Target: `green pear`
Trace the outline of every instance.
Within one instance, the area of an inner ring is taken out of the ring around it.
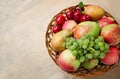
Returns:
[[[100,28],[97,22],[91,21],[84,21],[86,22],[82,22],[78,24],[79,25],[75,27],[73,32],[74,34],[74,38],[78,39],[85,35],[87,33],[94,37],[95,37],[99,36]]]
[[[66,48],[62,46],[62,45],[65,40],[64,38],[68,36],[71,36],[73,34],[69,31],[67,30],[64,30],[60,31],[53,35],[52,39],[51,40],[51,46],[54,51],[59,52],[61,52]]]
[[[99,61],[98,59],[89,59],[91,60],[86,60],[82,65],[82,67],[88,70],[90,70],[94,68],[94,67],[98,65]]]

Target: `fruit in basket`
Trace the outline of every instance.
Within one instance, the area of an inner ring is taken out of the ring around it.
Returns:
[[[73,13],[73,18],[78,24],[80,22],[80,18],[82,15],[82,13],[80,9],[75,9]]]
[[[82,62],[82,67],[84,67],[86,69],[90,70],[96,66],[98,65],[99,61],[98,59],[92,59],[88,60],[83,63]]]
[[[101,19],[104,15],[105,13],[104,9],[103,9],[100,7],[96,5],[90,5],[86,7],[85,8],[85,14],[89,15],[90,16],[92,20],[97,20]]]
[[[119,59],[119,57],[118,48],[115,46],[111,46],[110,49],[110,51],[106,53],[105,57],[102,59],[101,58],[101,62],[107,65],[111,65],[117,63]]]
[[[120,43],[120,27],[117,22],[114,18],[111,18],[111,15],[100,7],[95,5],[83,5],[83,3],[81,2],[75,6],[69,7],[65,9],[60,12],[54,17],[53,18],[48,27],[46,34],[46,45],[48,49],[49,54],[58,66],[59,66],[64,70],[67,72],[72,72],[71,74],[83,76],[87,74],[89,75],[95,74],[100,71],[99,70],[103,72],[108,71],[108,69],[110,69],[118,62],[119,58],[118,50],[119,49],[118,43]],[[114,46],[118,47],[118,49],[117,49],[112,47]],[[58,28],[59,25],[62,28]],[[51,29],[52,31],[52,32],[50,31]]]
[[[72,20],[73,18],[73,11],[72,10],[68,10],[66,13],[66,16],[68,20]]]
[[[111,17],[103,17],[102,19],[98,20],[98,25],[99,23],[100,28],[102,28],[106,25],[111,24],[115,24],[115,20]]]
[[[76,71],[74,70],[78,69],[79,65],[80,67],[80,63],[77,59],[76,61],[76,57],[71,53],[73,52],[68,49],[67,49],[65,50],[61,53],[60,54],[58,59],[58,63],[63,70],[68,71]]]
[[[67,49],[71,50],[72,52],[73,50],[73,54],[77,57],[76,58],[81,60],[79,61],[83,61],[85,59],[86,60],[87,59],[100,58],[101,59],[102,57],[103,59],[107,51],[108,53],[109,50],[109,44],[105,43],[104,39],[102,38],[104,37],[99,36],[96,38],[93,37],[88,34],[85,35],[79,39],[76,39],[72,37],[67,37],[65,38],[65,42],[63,44],[66,48]]]
[[[120,29],[119,25],[115,24],[111,24],[104,26],[101,31],[101,35],[104,39],[105,41],[111,45],[117,45],[120,41]]]
[[[90,21],[91,19],[91,17],[89,15],[85,14],[83,14],[80,18],[80,22],[86,21]]]
[[[62,30],[62,27],[57,25],[56,26],[52,26],[52,32],[55,33],[56,33]]]
[[[71,31],[76,25],[77,27],[77,23],[73,20],[68,20],[63,24],[62,28],[63,30],[67,30]]]
[[[61,31],[60,31],[53,35],[51,42],[51,46],[54,51],[59,52],[61,52],[66,48],[62,46],[63,41],[64,43],[64,39],[66,36],[70,36],[71,34],[72,33],[67,30],[63,30]]]
[[[79,39],[80,38],[87,33],[94,37],[97,37],[99,35],[100,29],[100,28],[97,22],[89,21],[84,21],[86,22],[82,22],[78,24],[79,25],[75,27],[73,32],[74,38]]]
[[[56,16],[55,20],[58,25],[63,25],[66,19],[65,18],[62,14],[60,14]]]

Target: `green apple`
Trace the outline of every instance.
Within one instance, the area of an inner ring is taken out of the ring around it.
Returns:
[[[74,38],[78,39],[85,35],[87,33],[94,37],[97,37],[99,35],[100,29],[100,28],[97,22],[91,21],[84,21],[86,22],[82,22],[78,24],[79,25],[75,27],[73,32],[74,36]]]

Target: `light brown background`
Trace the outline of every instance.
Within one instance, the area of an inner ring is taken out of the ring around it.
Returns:
[[[47,26],[53,16],[59,12],[61,10],[69,6],[75,5],[79,2],[82,1],[80,0],[0,0],[0,79],[74,79],[75,77],[69,75],[64,73],[60,68],[55,65],[55,64],[49,56],[45,45],[45,34]],[[120,22],[120,8],[119,10],[120,4],[119,6],[120,1],[118,0],[82,0],[84,3],[94,4],[98,5],[102,7],[109,12]],[[118,67],[112,70],[103,75],[98,76],[90,79],[120,79],[120,66],[118,66]]]

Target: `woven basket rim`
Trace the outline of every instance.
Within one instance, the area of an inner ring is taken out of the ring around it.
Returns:
[[[58,54],[58,53],[53,50],[50,45],[51,37],[53,34],[51,30],[52,24],[52,23],[55,19],[55,17],[59,14],[64,14],[66,11],[67,10],[74,8],[76,6],[72,6],[67,8],[66,8],[61,11],[58,13],[53,17],[48,25],[46,33],[46,41],[45,39],[47,49],[50,56],[54,61],[56,64],[57,65],[60,67],[57,62]],[[95,71],[95,70],[88,71],[88,72],[84,74],[80,74],[80,72],[79,74],[80,70],[78,70],[74,72],[66,72],[75,76],[82,77],[89,77],[101,74],[106,72],[110,70],[111,69],[112,69],[118,65],[116,62],[116,64],[108,66],[107,66],[104,68],[100,70]],[[108,16],[114,18],[111,14],[106,11],[105,12],[105,16]],[[87,6],[89,5],[85,5],[83,6]],[[83,69],[82,67],[81,70]]]

